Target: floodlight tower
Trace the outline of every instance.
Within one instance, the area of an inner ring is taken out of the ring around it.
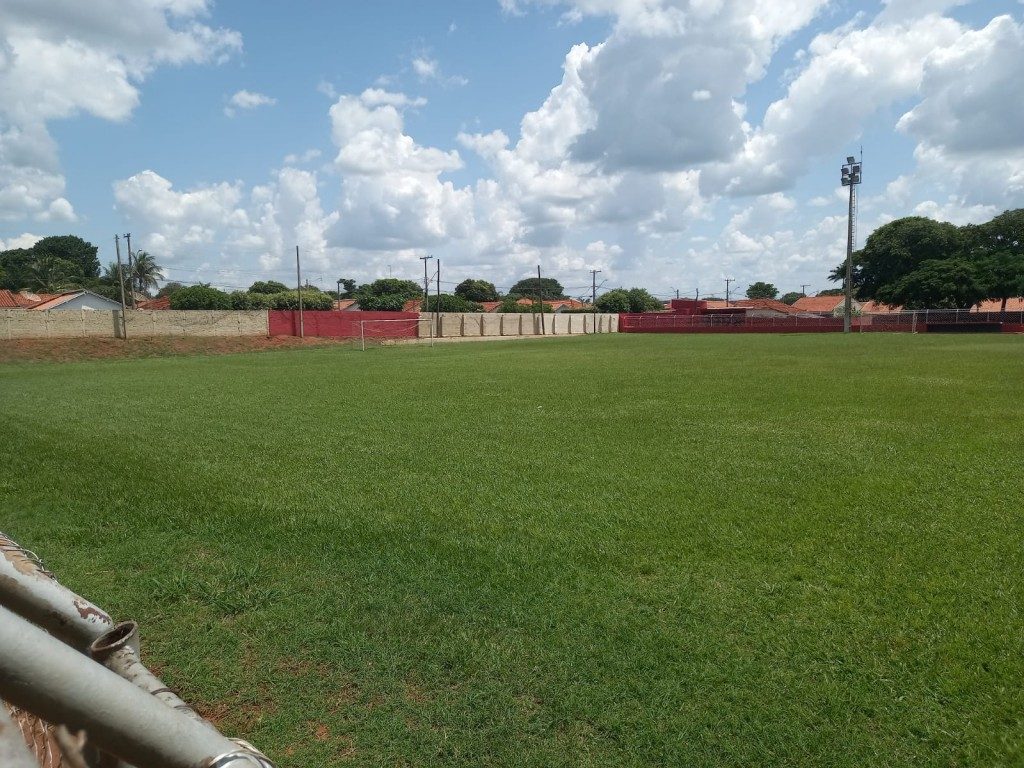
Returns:
[[[847,156],[847,162],[842,167],[842,185],[849,188],[848,235],[845,280],[844,333],[850,333],[852,322],[852,259],[854,244],[854,237],[857,199],[856,194],[856,188],[862,181],[862,160],[858,162],[854,156]]]

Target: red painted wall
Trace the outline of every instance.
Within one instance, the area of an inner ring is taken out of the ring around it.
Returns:
[[[843,331],[843,322],[842,318],[796,317],[768,318],[760,317],[749,317],[739,314],[684,315],[669,313],[640,313],[636,314],[619,314],[619,331],[625,333],[783,333],[806,332],[830,332]]]
[[[349,338],[360,338],[361,328],[366,338],[414,338],[418,336],[419,314],[414,312],[314,311],[303,311],[303,326],[305,336]],[[299,336],[298,310],[270,310],[269,315],[269,329],[272,336],[290,335]],[[403,320],[407,322],[368,322],[377,320]]]

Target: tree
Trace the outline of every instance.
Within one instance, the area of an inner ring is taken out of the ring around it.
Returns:
[[[1024,254],[1016,253],[1009,250],[1004,250],[989,255],[976,262],[978,277],[983,286],[985,293],[985,298],[1001,300],[1000,311],[1006,311],[1007,299],[1024,295]]]
[[[483,308],[479,303],[471,301],[459,295],[445,294],[438,296],[430,296],[427,303],[425,311],[432,312],[438,311],[443,312],[480,312]]]
[[[27,274],[28,280],[27,287],[34,291],[46,293],[56,293],[80,286],[82,282],[82,277],[79,271],[77,263],[50,255],[42,255],[33,260],[29,265]]]
[[[273,294],[285,292],[289,290],[285,284],[277,281],[257,281],[252,284],[248,290],[249,293],[269,294]]]
[[[1024,208],[1006,211],[984,224],[977,226],[967,225],[963,229],[967,249],[971,257],[977,261],[980,277],[986,288],[986,298],[1001,300],[1001,311],[1005,311],[1007,300],[1024,294]]]
[[[779,292],[776,286],[770,283],[758,281],[749,286],[746,291],[746,297],[749,299],[775,299]]]
[[[139,251],[135,253],[134,262],[128,281],[133,290],[148,296],[151,290],[155,290],[158,286],[158,281],[162,276],[162,269],[147,251]]]
[[[597,298],[595,306],[599,311],[612,313],[627,312],[645,312],[662,310],[664,306],[663,302],[652,295],[644,288],[632,288],[628,290],[620,288],[611,290]]]
[[[497,310],[502,313],[533,313],[542,312],[549,313],[553,311],[552,305],[542,302],[539,308],[536,302],[531,300],[525,303],[519,303],[520,299],[514,296],[510,295],[501,299],[501,304]]]
[[[351,298],[356,289],[356,280],[352,279],[339,278],[336,282],[336,286],[339,283],[342,289],[340,292],[332,292],[328,291],[328,293],[332,293],[338,299]]]
[[[841,288],[837,289],[828,289],[817,292],[816,296],[820,297],[825,296],[841,296],[845,295],[845,290]]]
[[[355,294],[361,310],[368,311],[401,311],[407,300],[422,297],[422,289],[418,284],[412,281],[393,278],[378,279],[372,283],[359,286]]]
[[[805,294],[801,292],[788,292],[781,297],[780,301],[788,305],[793,305],[798,300],[805,297]]]
[[[873,299],[892,306],[902,303],[895,298],[896,285],[928,261],[941,261],[953,258],[962,252],[965,244],[964,233],[953,224],[935,221],[924,217],[907,217],[892,221],[876,230],[868,237],[864,248],[853,255],[853,285],[855,296],[864,299]],[[843,281],[845,274],[845,263],[838,266],[829,277],[835,281]]]
[[[895,305],[901,305],[908,309],[940,308],[957,309],[967,309],[986,297],[986,288],[978,273],[978,266],[964,258],[929,260],[922,262],[917,269],[902,277],[885,290],[890,300],[885,302]]]
[[[1024,209],[1007,210],[984,224],[976,226],[970,225],[963,227],[962,231],[968,247],[973,252],[980,249],[985,254],[1003,251],[1024,255]]]
[[[634,287],[627,291],[631,312],[640,312],[659,311],[664,309],[664,302],[650,294],[646,289]]]
[[[554,278],[527,278],[517,282],[510,290],[508,294],[526,298],[559,299],[565,298],[563,286]]]
[[[230,295],[208,285],[196,285],[183,288],[171,295],[169,300],[171,309],[180,310],[225,310],[233,308]]]
[[[498,301],[498,292],[493,284],[484,280],[466,279],[455,288],[455,294],[469,301],[473,302]]]
[[[308,292],[304,289],[302,295],[302,305],[305,310],[328,311],[334,309],[334,299],[324,292],[317,290]],[[296,291],[290,291],[284,294],[276,294],[272,297],[274,301],[274,309],[298,309],[298,295]]]
[[[45,237],[35,243],[31,249],[37,256],[48,255],[69,262],[76,265],[74,272],[86,280],[94,280],[99,278],[100,272],[100,264],[97,257],[98,248],[79,237],[71,235]]]
[[[602,312],[613,313],[627,313],[631,311],[629,295],[627,291],[621,288],[608,291],[597,298],[595,304],[596,308]]]
[[[156,292],[156,297],[170,296],[185,287],[182,283],[174,281],[168,282]]]

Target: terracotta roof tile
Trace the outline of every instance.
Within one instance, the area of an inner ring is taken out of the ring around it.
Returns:
[[[138,303],[137,308],[147,310],[170,310],[170,298],[166,296],[159,297],[145,300]]]
[[[805,296],[798,299],[793,305],[798,311],[817,313],[832,313],[845,299],[841,296],[819,296],[809,297]]]
[[[7,289],[0,289],[0,308],[9,309],[22,309],[26,308],[24,299],[17,294]]]
[[[997,312],[1001,311],[1002,305],[1002,300],[987,300],[979,304],[976,309],[982,312]],[[1006,311],[1011,312],[1019,312],[1024,311],[1024,297],[1012,298],[1007,300]]]
[[[44,300],[32,306],[31,309],[41,311],[45,311],[57,307],[66,302],[71,300],[84,293],[82,290],[76,290],[59,294],[55,296],[50,296]]]
[[[735,309],[740,308],[760,310],[769,310],[788,315],[795,315],[801,313],[798,309],[774,299],[740,299],[736,300],[731,300],[728,304],[723,300],[711,300],[707,302],[707,308],[716,310],[730,308]]]

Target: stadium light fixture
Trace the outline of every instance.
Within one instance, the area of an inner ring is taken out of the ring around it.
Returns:
[[[841,180],[842,186],[849,187],[848,233],[846,269],[845,274],[844,333],[850,333],[852,324],[852,258],[854,242],[856,207],[856,188],[862,181],[862,160],[858,162],[857,158],[848,155],[846,164],[841,167]]]

